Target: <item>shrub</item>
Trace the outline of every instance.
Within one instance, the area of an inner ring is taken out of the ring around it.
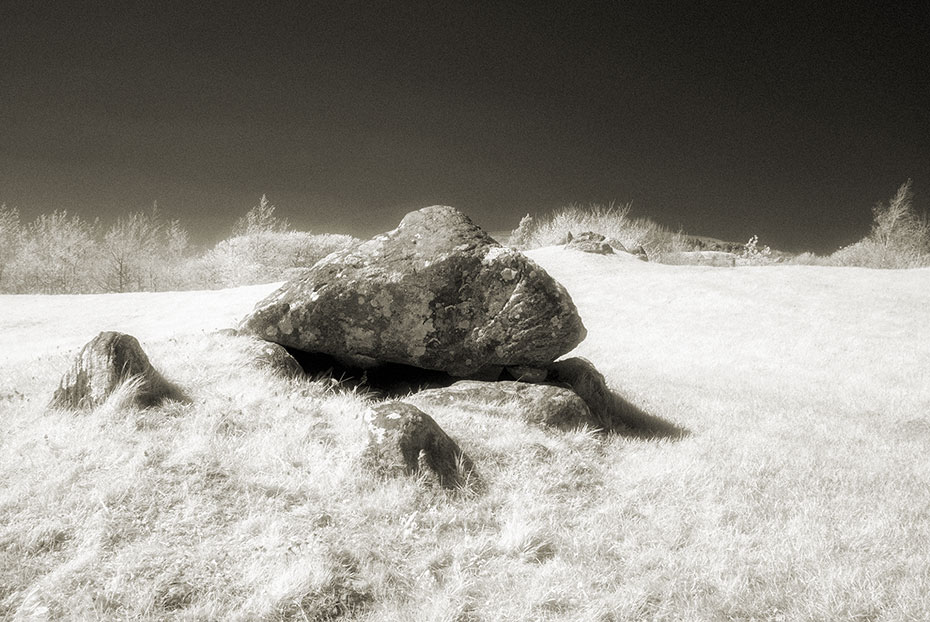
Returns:
[[[508,246],[518,249],[523,249],[528,247],[532,233],[536,226],[534,218],[530,214],[526,214],[520,221],[517,228],[512,231],[508,241]]]
[[[75,215],[70,215],[65,211],[56,211],[51,214],[40,215],[25,231],[20,248],[11,271],[15,273],[15,283],[10,287],[10,291],[37,293],[92,293],[102,291],[99,281],[100,250],[95,241],[100,227],[96,222],[92,224]]]
[[[829,256],[820,256],[810,252],[804,252],[790,257],[786,259],[786,263],[794,265],[830,266],[834,264]]]
[[[628,236],[632,240],[626,247],[631,250],[641,245],[646,250],[649,257],[653,259],[667,253],[682,252],[688,248],[684,235],[681,230],[675,232],[647,218],[637,217],[629,222]]]
[[[154,274],[161,245],[161,227],[156,210],[149,212],[135,212],[118,218],[103,236],[102,247],[103,252],[102,281],[106,290],[116,292],[137,291],[148,288],[153,289]]]
[[[163,243],[161,250],[161,261],[156,267],[158,274],[158,281],[161,288],[174,290],[182,288],[186,279],[183,268],[188,259],[190,248],[189,235],[187,231],[182,228],[178,220],[172,220],[165,225],[162,233]]]
[[[100,243],[102,252],[99,278],[101,286],[107,291],[116,292],[139,291],[156,291],[182,288],[184,283],[182,267],[186,261],[189,248],[189,236],[177,220],[164,221],[155,205],[149,212],[138,211],[121,217],[106,231]]]
[[[572,204],[538,220],[524,236],[527,248],[536,248],[563,243],[569,233],[576,234],[587,231],[593,231],[610,238],[620,239],[620,235],[624,233],[624,224],[631,208],[629,204],[618,206],[612,203],[607,206],[592,204],[586,208],[577,204]]]
[[[873,209],[874,220],[870,238],[878,244],[885,247],[898,247],[923,252],[927,252],[930,239],[926,219],[919,217],[913,206],[912,182],[909,178],[898,190],[893,198],[886,204],[879,202]]]
[[[902,269],[920,267],[930,265],[930,257],[913,249],[883,245],[870,238],[866,238],[855,243],[840,249],[830,256],[830,264],[836,266],[862,267],[884,269]]]
[[[22,242],[23,231],[20,222],[19,211],[15,208],[8,208],[5,203],[0,205],[0,292],[6,286],[5,277],[9,277],[9,267],[17,256]]]
[[[237,236],[220,242],[203,256],[188,263],[189,278],[188,287],[203,288],[229,287],[282,280],[294,269],[304,269],[310,267],[322,258],[331,253],[357,243],[357,239],[347,235],[331,234],[313,234],[306,232],[264,232]]]
[[[753,235],[744,246],[743,250],[739,254],[740,265],[764,265],[774,263],[775,259],[769,246],[760,247],[758,243],[758,235]]]
[[[261,202],[240,219],[235,227],[245,232],[220,242],[199,257],[191,254],[188,232],[176,220],[164,221],[156,208],[122,215],[107,229],[63,211],[40,215],[30,226],[20,226],[18,210],[0,204],[0,293],[42,293],[46,294],[209,289],[283,280],[312,265],[324,256],[358,242],[352,236],[286,231],[287,222],[274,216],[274,206],[263,196]]]
[[[613,203],[606,206],[594,204],[585,207],[575,203],[563,208],[550,215],[534,220],[528,214],[512,234],[511,239],[520,243],[519,248],[536,248],[564,243],[569,233],[575,235],[587,231],[592,231],[619,242],[630,251],[641,245],[651,257],[662,253],[681,249],[680,236],[650,220],[642,217],[630,218],[631,203],[617,205]]]
[[[276,207],[268,201],[267,197],[263,194],[258,205],[253,207],[242,217],[238,219],[233,228],[233,236],[250,236],[262,233],[281,233],[289,230],[289,222],[274,215]]]
[[[900,186],[894,197],[887,204],[880,202],[873,208],[873,224],[869,236],[834,253],[830,258],[834,265],[880,268],[910,268],[930,265],[930,226],[925,215],[919,215],[913,206],[913,197],[911,179]]]

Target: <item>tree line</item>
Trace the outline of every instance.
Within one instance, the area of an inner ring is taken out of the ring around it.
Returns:
[[[190,244],[190,236],[178,220],[165,218],[157,206],[123,215],[106,228],[97,220],[90,222],[63,209],[40,215],[31,223],[22,223],[18,209],[0,204],[0,293],[64,294],[202,289],[240,285],[275,280],[283,277],[288,269],[305,267],[329,252],[354,241],[350,236],[321,235],[292,231],[286,220],[275,215],[275,206],[263,195],[260,201],[235,223],[231,236],[205,252],[200,252]]]

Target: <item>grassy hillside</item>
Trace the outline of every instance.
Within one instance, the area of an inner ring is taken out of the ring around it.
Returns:
[[[528,253],[568,288],[590,332],[574,353],[590,358],[623,396],[650,414],[687,429],[683,439],[654,439],[543,431],[496,413],[463,413],[447,407],[430,413],[477,462],[481,483],[452,494],[412,480],[376,480],[360,466],[362,395],[340,393],[322,381],[279,379],[254,366],[248,341],[210,332],[231,324],[273,285],[211,292],[52,297],[0,297],[0,619],[285,620],[930,620],[930,463],[925,459],[930,438],[930,323],[930,269],[900,271],[786,265],[722,269],[654,264],[545,247]],[[190,391],[192,402],[143,411],[121,405],[119,397],[87,415],[48,411],[44,406],[76,349],[102,329],[125,329],[137,336],[156,367]]]

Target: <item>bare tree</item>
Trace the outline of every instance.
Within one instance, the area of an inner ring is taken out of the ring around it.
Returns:
[[[121,292],[145,289],[152,284],[144,282],[150,276],[161,252],[160,237],[161,230],[156,207],[150,212],[135,212],[118,218],[105,234],[103,240],[103,248],[105,260],[103,279],[105,287],[111,291]]]
[[[22,244],[23,233],[18,210],[14,208],[9,208],[5,203],[0,205],[0,291],[8,290],[9,286],[5,283],[4,278],[9,276],[9,267],[15,260]]]
[[[162,231],[159,257],[161,281],[158,285],[159,289],[169,288],[174,289],[180,287],[185,283],[187,275],[183,273],[190,245],[188,232],[181,226],[179,220],[172,220],[162,227]]]
[[[901,185],[894,196],[887,204],[880,202],[873,209],[873,224],[870,238],[879,248],[912,261],[930,252],[930,230],[926,218],[919,215],[913,205],[912,183],[910,179]]]
[[[534,218],[528,213],[519,221],[518,227],[511,232],[508,242],[508,246],[518,249],[525,249],[528,247],[532,233],[536,226]]]
[[[276,207],[268,201],[267,197],[263,194],[258,205],[253,207],[242,217],[237,220],[233,229],[233,236],[246,235],[252,235],[262,233],[283,232],[289,229],[288,221],[274,215]]]
[[[66,210],[56,211],[52,213],[40,215],[27,229],[20,256],[24,287],[29,291],[40,293],[82,293],[95,290],[97,259],[98,252],[94,240],[98,225],[88,223],[76,215],[69,215]]]

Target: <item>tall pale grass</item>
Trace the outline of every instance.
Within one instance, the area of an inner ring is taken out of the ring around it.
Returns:
[[[682,234],[674,232],[645,217],[631,217],[632,203],[589,204],[588,205],[572,204],[547,215],[535,218],[528,222],[519,238],[523,249],[539,248],[564,243],[568,236],[590,231],[603,235],[610,240],[620,242],[628,251],[642,246],[650,256],[683,249]]]

